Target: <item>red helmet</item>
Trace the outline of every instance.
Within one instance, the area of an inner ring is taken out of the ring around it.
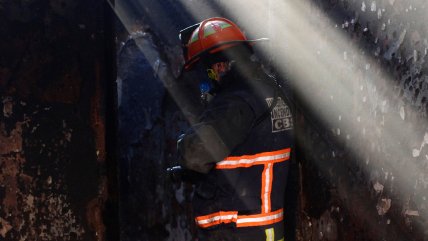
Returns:
[[[192,67],[194,63],[198,62],[203,54],[213,54],[215,53],[243,43],[249,44],[257,41],[268,40],[265,38],[253,40],[248,40],[236,24],[225,18],[216,17],[207,19],[199,23],[180,31],[180,37],[183,45],[185,60],[186,62],[184,66],[187,71]]]

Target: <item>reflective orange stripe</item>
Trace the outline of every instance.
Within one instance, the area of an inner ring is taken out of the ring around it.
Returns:
[[[245,167],[250,167],[256,165],[272,163],[281,162],[289,159],[291,148],[287,148],[281,150],[269,152],[265,152],[253,155],[234,156],[228,157],[222,161],[218,162],[216,165],[216,169],[231,169]]]
[[[196,222],[199,227],[205,228],[209,227],[223,223],[225,224],[235,222],[237,227],[243,227],[260,226],[267,225],[279,222],[283,220],[283,209],[280,209],[273,212],[261,214],[249,215],[237,215],[237,212],[233,211],[222,211],[207,215],[203,216],[196,217]]]
[[[261,213],[252,215],[238,215],[238,211],[221,211],[203,216],[196,217],[196,222],[199,227],[205,228],[224,223],[225,224],[235,222],[237,227],[246,227],[267,225],[279,222],[283,220],[283,209],[280,209],[273,212],[271,210],[271,197],[273,178],[273,172],[274,164],[288,160],[290,157],[291,148],[287,148],[281,150],[269,152],[265,152],[253,155],[234,156],[228,157],[222,161],[216,164],[216,169],[229,169],[250,167],[256,165],[264,165],[263,171],[261,177]]]
[[[271,195],[273,176],[273,165],[274,164],[270,163],[264,165],[264,169],[262,175],[261,199],[262,203],[262,213],[269,213],[271,210]]]
[[[200,227],[205,228],[209,227],[223,223],[228,224],[226,223],[237,222],[237,218],[238,216],[236,211],[222,211],[203,216],[196,217],[196,222]]]
[[[279,222],[283,220],[283,209],[280,209],[273,212],[268,213],[264,214],[248,215],[244,215],[238,216],[237,225],[237,227],[243,227],[260,226],[272,224]]]

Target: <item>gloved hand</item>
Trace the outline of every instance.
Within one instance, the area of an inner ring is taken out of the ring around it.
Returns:
[[[173,166],[166,169],[168,176],[170,176],[173,182],[181,182],[182,178],[182,169],[184,169],[180,166]]]
[[[193,184],[197,183],[202,179],[204,175],[200,173],[186,169],[180,166],[174,166],[166,169],[167,172],[171,178],[174,182],[189,182]]]

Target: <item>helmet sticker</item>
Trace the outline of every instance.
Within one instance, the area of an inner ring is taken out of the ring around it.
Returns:
[[[230,27],[232,27],[232,25],[226,22],[218,21],[214,21],[211,23],[206,25],[204,31],[204,37],[206,37],[210,35],[214,34],[217,32],[219,32],[224,29]]]
[[[192,35],[190,40],[189,43],[189,44],[195,42],[200,38],[198,36],[199,28],[200,27],[196,28]]]

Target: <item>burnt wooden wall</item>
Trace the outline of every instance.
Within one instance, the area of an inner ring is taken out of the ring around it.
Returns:
[[[110,13],[104,1],[70,1],[66,0],[54,1],[15,1],[1,0],[0,5],[0,199],[0,240],[116,240],[118,229],[114,224],[117,220],[117,204],[115,183],[114,132],[115,121],[114,52],[113,34]]]

